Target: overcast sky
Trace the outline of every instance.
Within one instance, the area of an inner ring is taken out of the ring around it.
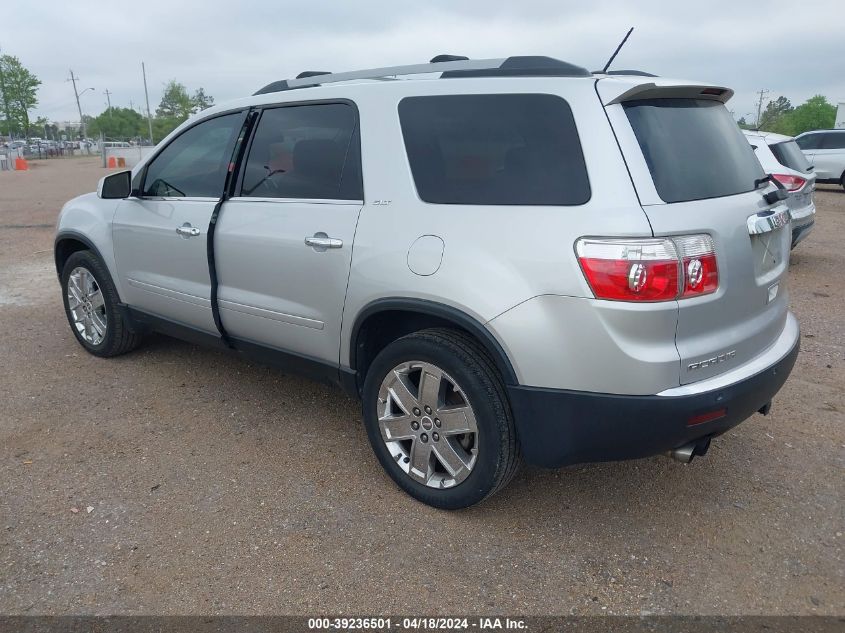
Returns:
[[[140,61],[146,62],[151,110],[158,105],[164,83],[175,78],[192,91],[201,86],[219,102],[246,95],[275,79],[290,77],[305,69],[338,71],[426,61],[438,53],[462,54],[474,58],[545,54],[594,69],[601,68],[630,25],[636,28],[613,67],[642,69],[664,76],[702,80],[731,87],[737,92],[728,105],[737,118],[756,111],[756,91],[766,88],[771,98],[784,94],[795,106],[815,94],[823,94],[832,102],[845,101],[845,40],[841,0],[758,2],[711,0],[707,2],[596,0],[576,3],[557,0],[375,0],[371,1],[283,0],[143,0],[139,2],[80,0],[5,1],[0,17],[0,49],[16,56],[42,80],[36,113],[54,121],[79,120],[71,85],[67,80],[70,68],[82,79],[78,89],[96,88],[81,95],[83,113],[95,115],[105,109],[107,88],[114,106],[142,108],[144,97]]]

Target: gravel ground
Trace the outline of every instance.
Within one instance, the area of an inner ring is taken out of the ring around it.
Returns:
[[[63,311],[51,252],[56,214],[64,200],[93,188],[104,171],[96,158],[33,162],[30,172],[0,172],[0,533],[0,614],[314,614],[318,613],[507,614],[845,614],[844,512],[845,413],[845,191],[825,186],[816,195],[818,215],[815,231],[792,255],[791,300],[805,334],[797,365],[767,418],[757,415],[714,443],[708,455],[685,467],[662,457],[549,471],[526,468],[500,495],[470,510],[446,514],[416,503],[399,491],[382,471],[368,446],[358,404],[333,389],[160,336],[121,359],[101,360],[84,353],[70,333]]]

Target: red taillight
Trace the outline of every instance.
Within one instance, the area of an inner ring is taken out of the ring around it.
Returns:
[[[678,280],[678,268],[677,261],[642,261],[610,260],[591,258],[580,258],[586,276],[597,297],[601,298],[628,301],[660,301],[673,299],[677,296]]]
[[[693,235],[674,238],[682,259],[683,281],[682,297],[690,297],[708,294],[714,292],[718,287],[718,270],[713,239],[707,235]]]
[[[802,188],[807,183],[806,179],[796,176],[784,174],[772,174],[773,178],[782,184],[788,191],[793,192]]]
[[[581,238],[576,244],[576,251],[586,278],[596,298],[621,301],[666,301],[707,294],[715,291],[718,286],[718,269],[712,240],[707,234],[674,238],[637,240],[604,238]]]

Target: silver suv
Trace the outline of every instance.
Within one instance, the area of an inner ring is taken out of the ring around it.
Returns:
[[[375,454],[394,481],[416,499],[440,508],[460,508],[479,502],[506,485],[522,461],[547,467],[667,453],[685,462],[706,451],[712,439],[757,412],[766,413],[799,353],[799,327],[788,309],[786,278],[792,230],[784,192],[762,169],[724,105],[732,90],[634,74],[597,74],[545,56],[484,60],[440,56],[428,64],[336,74],[311,72],[269,85],[255,95],[204,111],[170,134],[142,165],[102,178],[97,191],[67,202],[59,218],[54,254],[71,330],[83,347],[97,356],[113,356],[132,350],[149,330],[224,348],[340,385],[363,401],[363,418]]]

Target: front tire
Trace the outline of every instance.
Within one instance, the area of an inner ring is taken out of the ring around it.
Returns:
[[[72,253],[64,265],[61,277],[61,282],[65,310],[71,329],[77,340],[90,354],[102,357],[111,357],[123,354],[137,347],[141,340],[140,335],[131,329],[119,309],[119,297],[106,267],[91,251],[84,250]]]
[[[511,480],[520,463],[520,450],[509,405],[500,376],[485,350],[472,338],[458,331],[446,329],[428,329],[395,340],[377,355],[367,373],[363,391],[364,421],[370,442],[379,460],[392,479],[406,492],[419,501],[438,508],[457,509],[473,505],[496,493]]]

